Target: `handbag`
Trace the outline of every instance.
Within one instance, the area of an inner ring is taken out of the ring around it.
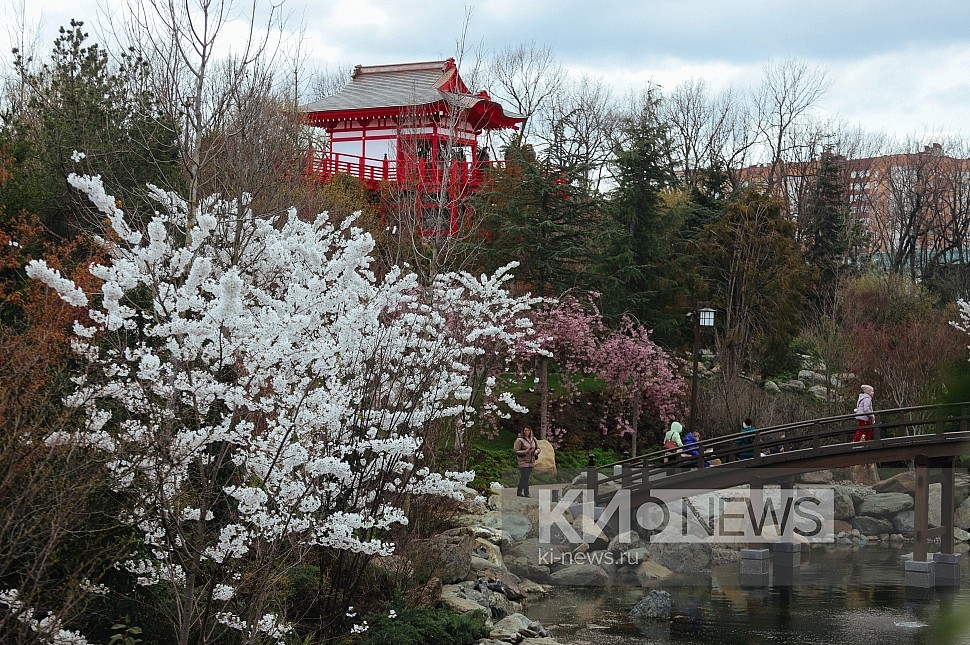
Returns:
[[[664,450],[672,450],[678,448],[676,442],[670,439],[664,441],[663,446]]]

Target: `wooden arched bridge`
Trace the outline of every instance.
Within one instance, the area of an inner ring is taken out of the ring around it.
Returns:
[[[914,559],[925,560],[927,539],[941,537],[943,553],[953,553],[954,479],[956,457],[970,452],[970,403],[918,406],[877,411],[870,441],[853,442],[858,426],[853,414],[773,426],[700,441],[700,455],[689,455],[682,450],[660,450],[599,467],[591,464],[587,473],[587,488],[591,490],[597,506],[608,504],[618,487],[629,491],[631,504],[635,507],[648,501],[652,491],[667,489],[716,490],[746,485],[756,488],[775,483],[792,485],[796,476],[807,472],[872,463],[913,462],[916,469]],[[930,528],[928,524],[928,493],[933,469],[939,468],[936,479],[941,482],[941,515],[945,526]]]

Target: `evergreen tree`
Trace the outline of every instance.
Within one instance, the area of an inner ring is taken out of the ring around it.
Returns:
[[[38,67],[16,51],[14,65],[19,77],[18,89],[8,96],[9,110],[1,116],[0,145],[12,159],[10,178],[0,190],[0,202],[10,214],[25,210],[39,215],[47,226],[62,234],[77,226],[98,228],[100,216],[84,217],[92,211],[65,182],[69,172],[84,172],[93,167],[113,178],[112,190],[131,208],[144,192],[146,183],[174,175],[176,128],[157,117],[154,98],[147,87],[148,63],[127,53],[122,55],[120,67],[112,69],[107,52],[96,44],[87,44],[88,34],[82,30],[83,23],[72,19],[69,29],[61,27],[48,63]],[[83,159],[74,156],[75,149],[86,154]]]
[[[537,158],[531,147],[513,145],[506,150],[506,168],[497,172],[489,189],[481,192],[477,198],[475,223],[483,233],[471,242],[485,271],[493,271],[512,260],[520,263],[514,274],[533,294],[548,297],[557,297],[569,289],[587,286],[593,233],[601,216],[598,201],[581,189],[582,169],[557,167],[544,158]]]
[[[671,307],[681,287],[676,270],[672,266],[673,255],[672,240],[678,233],[679,223],[664,206],[663,195],[675,182],[669,142],[665,126],[658,121],[655,112],[657,99],[649,99],[644,107],[622,125],[620,138],[615,148],[614,177],[617,185],[611,197],[608,212],[611,216],[602,247],[604,254],[600,267],[600,276],[604,313],[614,320],[627,311],[648,328],[654,330],[658,339],[666,339],[680,324],[680,313],[674,314]]]
[[[722,331],[719,341],[718,356],[726,377],[735,376],[743,370],[765,369],[771,372],[783,366],[791,341],[799,332],[809,272],[794,238],[794,225],[786,218],[778,201],[751,190],[741,195],[724,210],[720,220],[706,229],[699,243],[704,259],[703,270],[712,293],[713,305],[724,312]]]
[[[832,296],[846,262],[850,246],[848,223],[849,208],[843,158],[827,150],[821,155],[806,204],[799,216],[800,233],[806,261],[817,271],[816,300],[828,301]]]

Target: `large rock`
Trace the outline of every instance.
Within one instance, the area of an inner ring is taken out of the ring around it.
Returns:
[[[909,495],[905,493],[893,492],[895,493],[877,493],[864,498],[858,508],[859,515],[889,518],[903,511],[912,509],[914,505],[913,498]]]
[[[765,392],[771,395],[775,395],[780,394],[781,390],[778,384],[771,380],[767,380],[764,384],[763,388]]]
[[[575,564],[567,566],[555,572],[550,575],[550,583],[559,586],[606,586],[609,582],[609,575],[600,567],[594,564],[583,563],[585,564]]]
[[[640,546],[626,551],[621,554],[618,560],[619,566],[628,566],[637,567],[640,563],[649,559],[649,555],[648,550],[644,547]]]
[[[856,510],[856,514],[858,514],[862,501],[868,497],[874,494],[874,492],[870,486],[857,486],[849,489],[850,496],[851,496]]]
[[[806,383],[825,384],[829,383],[829,379],[823,374],[810,370],[803,369],[799,371],[797,376],[798,380]]]
[[[704,572],[709,569],[711,561],[711,544],[704,542],[680,542],[676,543],[650,543],[644,546],[648,551],[651,560],[676,573],[689,573]]]
[[[464,580],[471,570],[471,557],[474,541],[470,536],[450,536],[438,535],[416,545],[420,552],[427,556],[428,562],[433,564],[434,569],[433,573],[446,585]]]
[[[877,483],[872,486],[877,493],[904,493],[913,494],[915,490],[915,474],[911,471],[907,471]]]
[[[631,530],[620,534],[610,540],[607,547],[608,551],[618,554],[639,547],[643,541],[637,532]]]
[[[644,586],[649,584],[657,580],[663,579],[674,573],[660,564],[650,559],[646,559],[641,561],[635,570],[636,576],[640,584]]]
[[[824,385],[815,385],[808,388],[808,393],[815,398],[819,400],[824,401],[828,400],[830,392],[830,388]]]
[[[520,541],[531,535],[536,535],[536,530],[532,522],[524,515],[509,511],[501,510],[503,511],[492,511],[480,516],[480,524],[487,528],[507,532],[514,541]]]
[[[849,466],[850,480],[855,484],[866,486],[872,486],[880,481],[878,471],[876,464],[862,464]]]
[[[580,538],[588,544],[591,550],[601,550],[607,548],[610,542],[609,534],[602,528],[591,518],[585,515],[581,515],[573,521],[572,526]]]
[[[503,618],[494,624],[489,634],[490,638],[507,643],[516,643],[520,641],[522,637],[518,634],[521,629],[528,629],[532,622],[529,618],[520,613],[514,613]]]
[[[611,476],[597,470],[598,494],[603,495],[615,492],[620,489],[620,485],[618,481],[612,480],[608,482],[603,482]],[[570,484],[566,488],[566,490],[579,488],[583,489],[587,488],[587,471],[584,470],[571,480]]]
[[[836,520],[845,520],[850,519],[855,516],[855,506],[851,496],[850,491],[846,486],[836,485],[832,487],[834,495],[834,516]]]
[[[408,607],[423,608],[432,608],[436,606],[441,598],[443,587],[441,580],[437,577],[433,577],[420,587],[414,588],[406,592],[404,598]]]
[[[551,443],[547,440],[538,440],[538,444],[540,452],[533,469],[533,474],[546,476],[555,477],[557,473],[555,455],[555,450]]]
[[[672,612],[672,598],[669,592],[661,590],[651,590],[647,595],[636,604],[629,614],[629,618],[634,621],[659,620],[666,621],[670,619]]]
[[[473,544],[474,550],[474,554],[478,557],[487,560],[499,567],[504,567],[503,558],[501,550],[498,546],[482,538],[476,538]]]
[[[966,499],[956,509],[954,517],[954,525],[964,530],[970,530],[970,498]]]
[[[892,519],[892,526],[897,530],[895,531],[906,537],[911,538],[915,535],[915,515],[914,511],[910,510],[908,511],[904,511],[896,515]]]
[[[888,520],[882,517],[875,517],[860,515],[852,519],[852,525],[864,535],[872,535],[876,536],[887,533],[893,532],[893,524]]]
[[[803,473],[798,477],[800,482],[812,484],[825,484],[833,482],[833,475],[830,469]]]
[[[931,526],[942,526],[942,487],[940,483],[932,483],[929,487],[928,502],[929,500],[928,511],[928,521]]]
[[[447,593],[442,595],[440,603],[442,607],[454,613],[465,615],[476,613],[486,614],[490,619],[490,611],[477,602],[457,595]]]

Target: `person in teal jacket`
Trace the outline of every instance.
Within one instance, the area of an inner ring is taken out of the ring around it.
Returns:
[[[753,422],[751,418],[745,418],[743,422],[741,431],[742,437],[736,440],[736,446],[740,447],[753,445],[754,441],[754,437],[745,437],[743,435],[756,433],[757,429],[753,426]],[[746,450],[738,453],[738,459],[749,459],[754,457],[754,450]]]

